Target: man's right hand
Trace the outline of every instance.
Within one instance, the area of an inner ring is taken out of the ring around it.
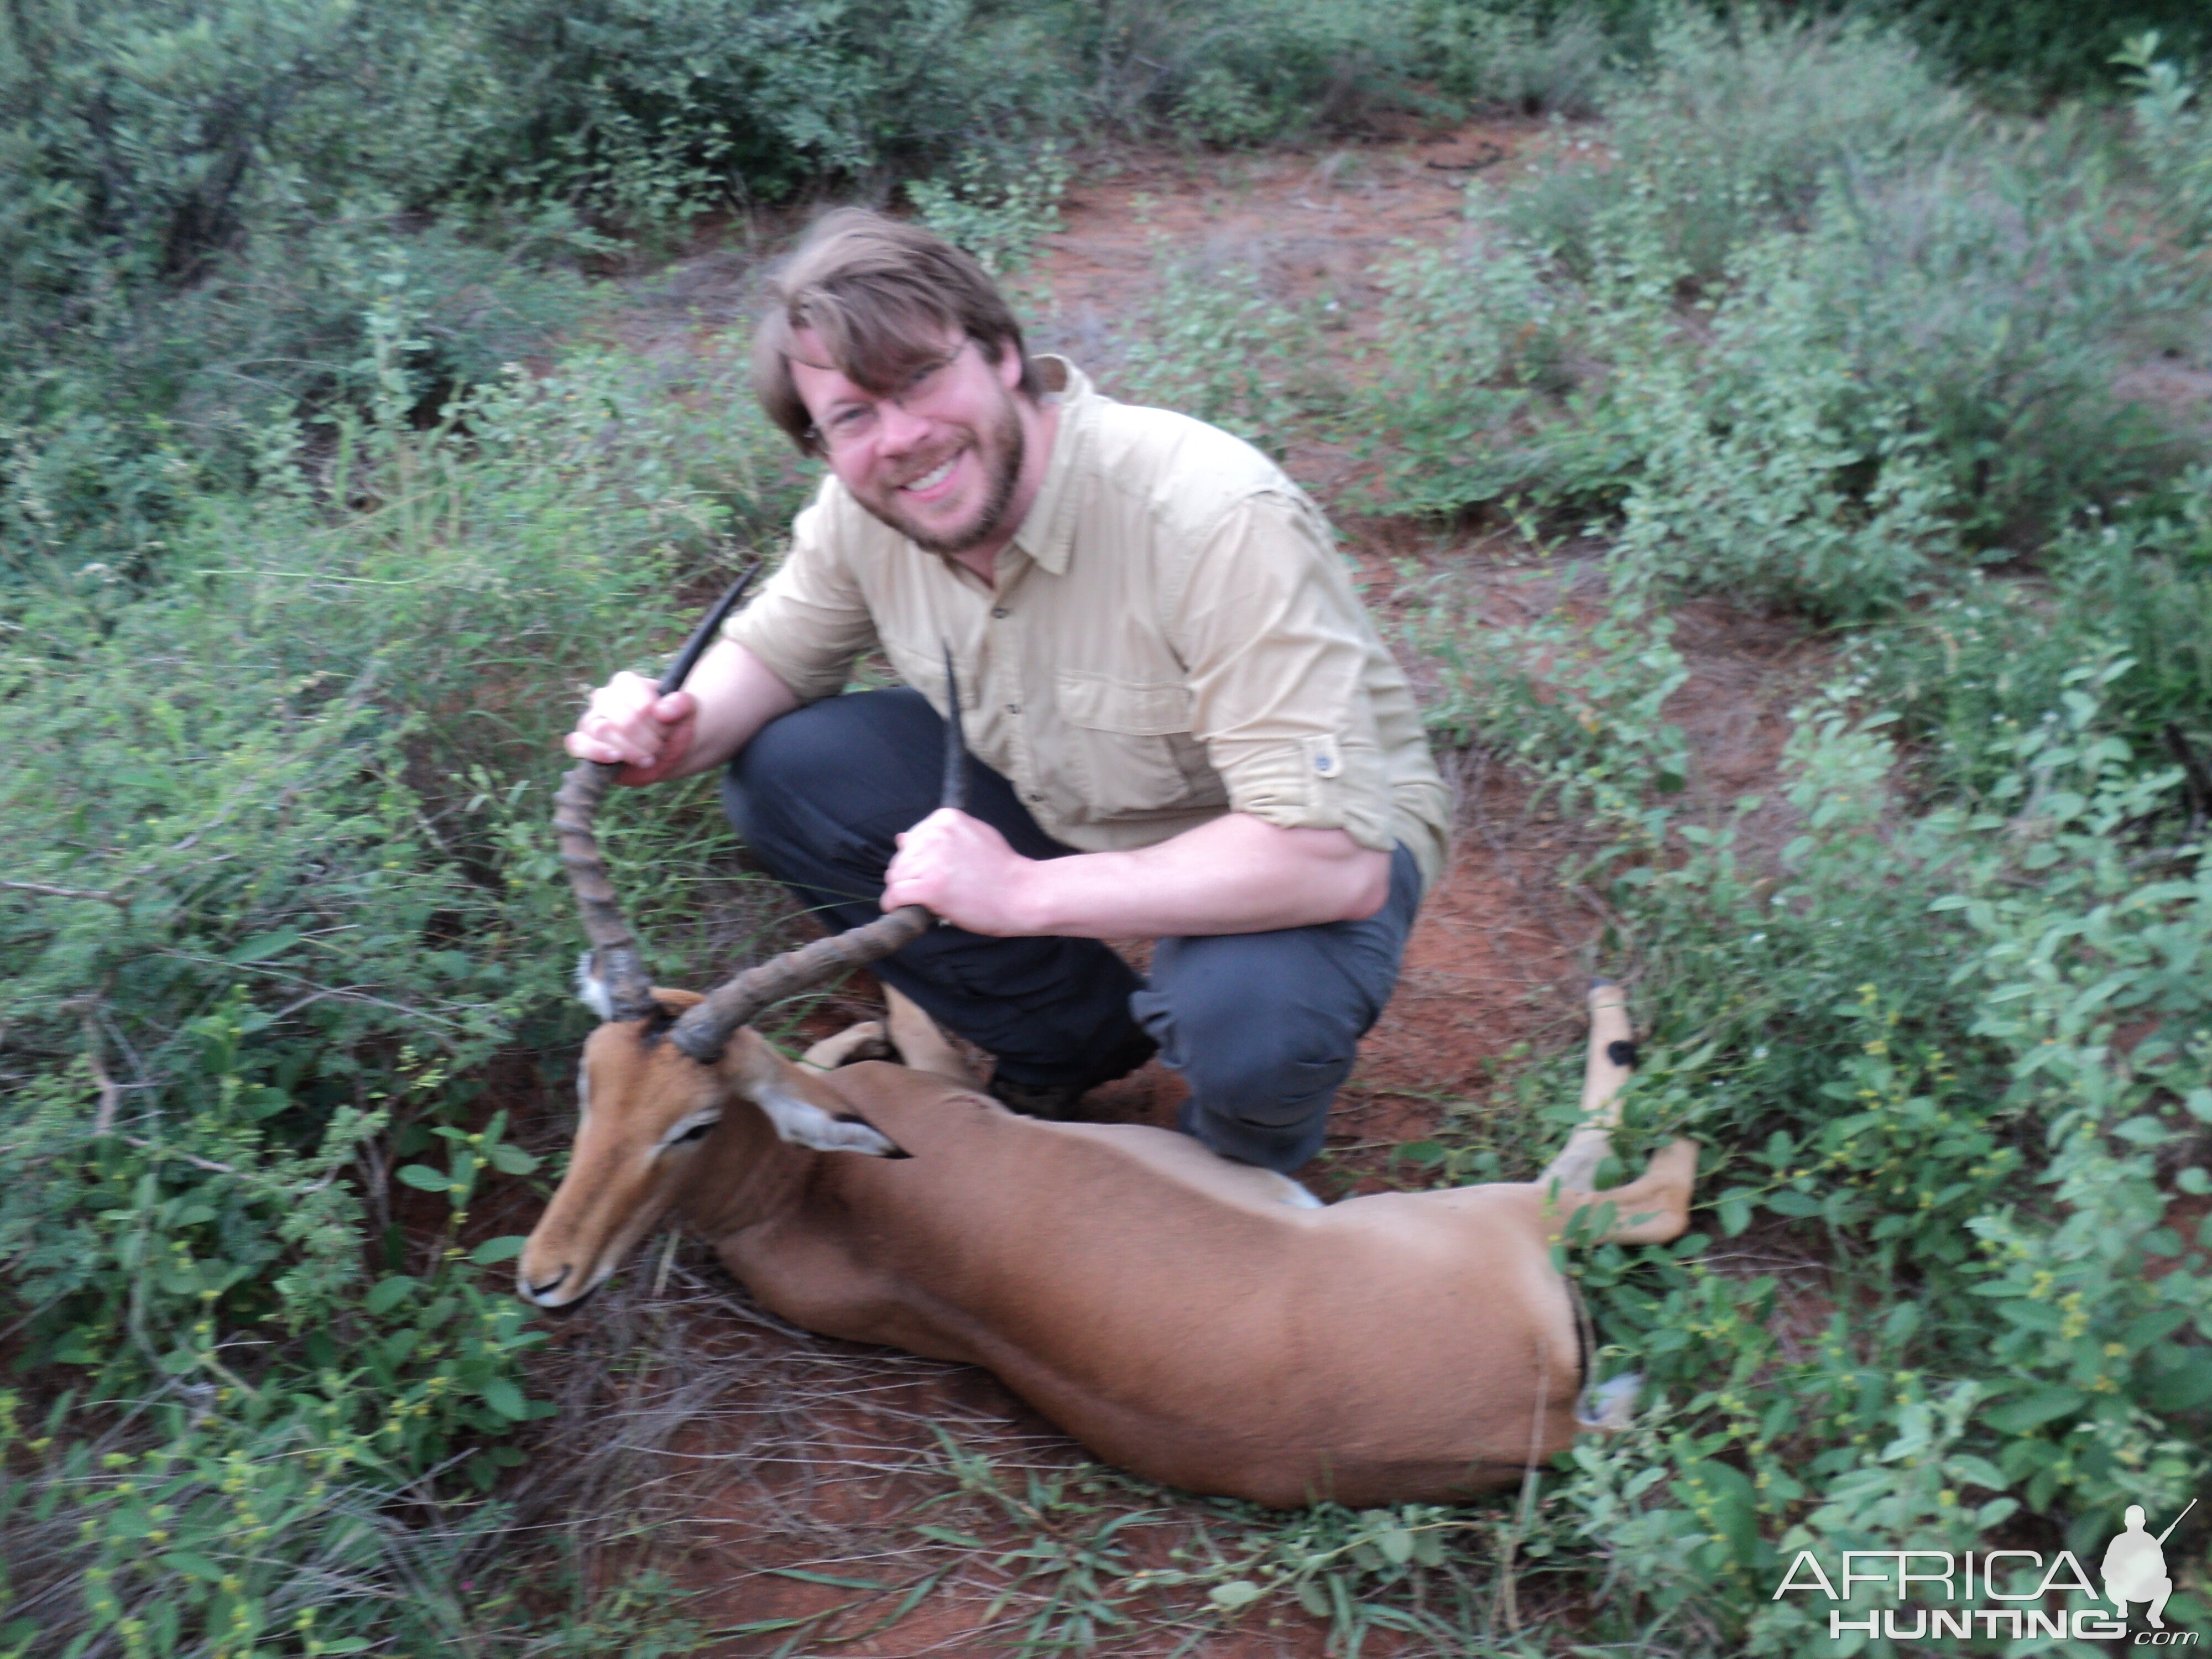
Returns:
[[[726,763],[765,723],[798,707],[797,699],[776,676],[744,647],[725,638],[710,647],[694,669],[686,690],[659,697],[655,682],[635,673],[623,672],[592,693],[584,715],[563,741],[567,752],[576,758],[620,765],[616,781],[626,785],[647,785],[703,772]]]
[[[615,781],[623,785],[645,786],[681,775],[695,735],[699,702],[689,690],[659,696],[654,681],[626,671],[592,693],[585,713],[563,742],[568,753],[580,759],[622,765]]]

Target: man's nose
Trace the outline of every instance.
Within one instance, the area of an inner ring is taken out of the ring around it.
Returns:
[[[879,453],[892,455],[902,454],[916,447],[928,433],[930,424],[926,418],[908,412],[896,402],[886,400],[878,406],[878,447]]]

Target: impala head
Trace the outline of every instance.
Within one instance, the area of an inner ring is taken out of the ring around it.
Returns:
[[[802,1148],[899,1158],[900,1149],[750,1030],[738,1029],[711,1063],[693,1059],[671,1039],[683,1016],[705,1001],[696,993],[654,988],[651,1011],[641,1018],[605,1023],[586,1041],[578,1075],[580,1120],[568,1172],[531,1235],[518,1265],[518,1291],[525,1299],[548,1309],[570,1306],[597,1289],[706,1177],[718,1202],[740,1198],[746,1165],[757,1170],[774,1159],[770,1136]],[[586,981],[585,1000],[597,1007],[607,993],[603,983]],[[727,1155],[735,1152],[742,1167],[733,1172]]]
[[[518,1293],[547,1308],[570,1306],[605,1279],[685,1195],[694,1177],[736,1133],[761,1130],[799,1147],[886,1157],[905,1156],[890,1139],[844,1109],[836,1094],[783,1059],[745,1023],[767,1006],[885,955],[923,933],[933,919],[919,906],[907,906],[857,929],[787,952],[738,975],[704,995],[650,987],[632,933],[620,914],[592,827],[598,806],[617,769],[585,761],[571,770],[556,798],[556,827],[592,948],[579,974],[582,996],[605,1022],[586,1042],[579,1076],[580,1121],[568,1171],[527,1242],[518,1267]],[[947,652],[948,721],[945,805],[957,805],[965,759],[958,714],[958,692]]]

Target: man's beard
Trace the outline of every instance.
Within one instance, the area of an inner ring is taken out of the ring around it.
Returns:
[[[963,553],[988,539],[1001,525],[1018,484],[1025,453],[1025,437],[1010,393],[1001,404],[1000,416],[988,435],[995,441],[988,446],[980,440],[972,447],[979,464],[988,466],[983,504],[975,520],[956,535],[940,536],[925,532],[896,509],[897,489],[888,491],[893,507],[889,509],[861,498],[861,505],[889,527],[903,535],[927,551],[947,556]],[[994,448],[997,453],[996,465],[990,465],[988,457]]]

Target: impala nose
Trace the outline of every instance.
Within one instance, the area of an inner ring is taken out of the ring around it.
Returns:
[[[522,1299],[543,1306],[544,1297],[556,1290],[569,1277],[570,1268],[565,1265],[551,1277],[539,1283],[532,1283],[523,1274],[518,1272],[517,1288]]]

